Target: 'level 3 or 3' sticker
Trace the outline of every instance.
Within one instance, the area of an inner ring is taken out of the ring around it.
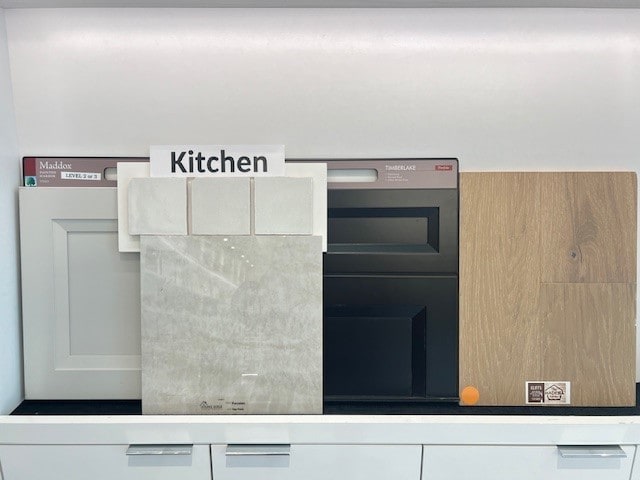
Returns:
[[[525,402],[529,405],[570,405],[570,381],[527,381],[525,384]]]

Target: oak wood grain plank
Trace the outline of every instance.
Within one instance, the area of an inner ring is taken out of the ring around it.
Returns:
[[[635,172],[576,172],[572,173],[541,173],[542,225],[542,282],[599,283],[634,283],[636,278],[637,218],[637,181]]]
[[[460,179],[460,389],[470,385],[478,388],[480,395],[479,405],[520,405],[524,403],[524,382],[541,376],[539,299],[540,273],[540,221],[539,200],[540,192],[539,173],[506,173],[484,172],[479,173],[462,173]]]
[[[571,381],[571,406],[635,406],[635,314],[636,284],[542,284],[540,303],[541,308],[542,366],[542,379],[554,381]]]

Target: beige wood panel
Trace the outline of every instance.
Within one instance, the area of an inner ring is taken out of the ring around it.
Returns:
[[[524,381],[539,378],[541,373],[539,299],[540,273],[539,176],[535,173],[484,173],[462,173],[460,179],[460,388],[475,386],[480,392],[479,405],[515,405],[524,403]]]
[[[635,172],[582,172],[578,173],[541,173],[542,215],[542,282],[589,282],[600,283],[611,282],[634,283],[636,275],[636,225],[637,181]]]
[[[635,406],[635,311],[636,289],[634,284],[543,284],[541,292],[541,331],[543,368],[541,380],[556,381],[571,380],[571,404],[575,406],[610,405],[615,406]]]
[[[524,405],[525,381],[572,381],[572,405],[633,405],[635,401],[635,339],[636,223],[637,183],[635,174],[626,172],[578,173],[483,173],[461,173],[460,191],[460,389],[470,385],[480,389],[480,405]]]

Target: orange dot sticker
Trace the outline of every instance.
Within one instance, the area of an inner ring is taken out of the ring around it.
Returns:
[[[478,389],[472,386],[466,386],[461,392],[460,398],[463,405],[474,405],[478,402],[480,395]]]

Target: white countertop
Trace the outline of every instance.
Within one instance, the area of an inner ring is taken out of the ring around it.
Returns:
[[[225,416],[42,416],[29,416],[0,416],[0,444],[120,444],[143,443],[281,443],[304,444],[462,444],[495,445],[500,444],[525,445],[594,444],[640,444],[640,416],[511,416],[357,415]]]

